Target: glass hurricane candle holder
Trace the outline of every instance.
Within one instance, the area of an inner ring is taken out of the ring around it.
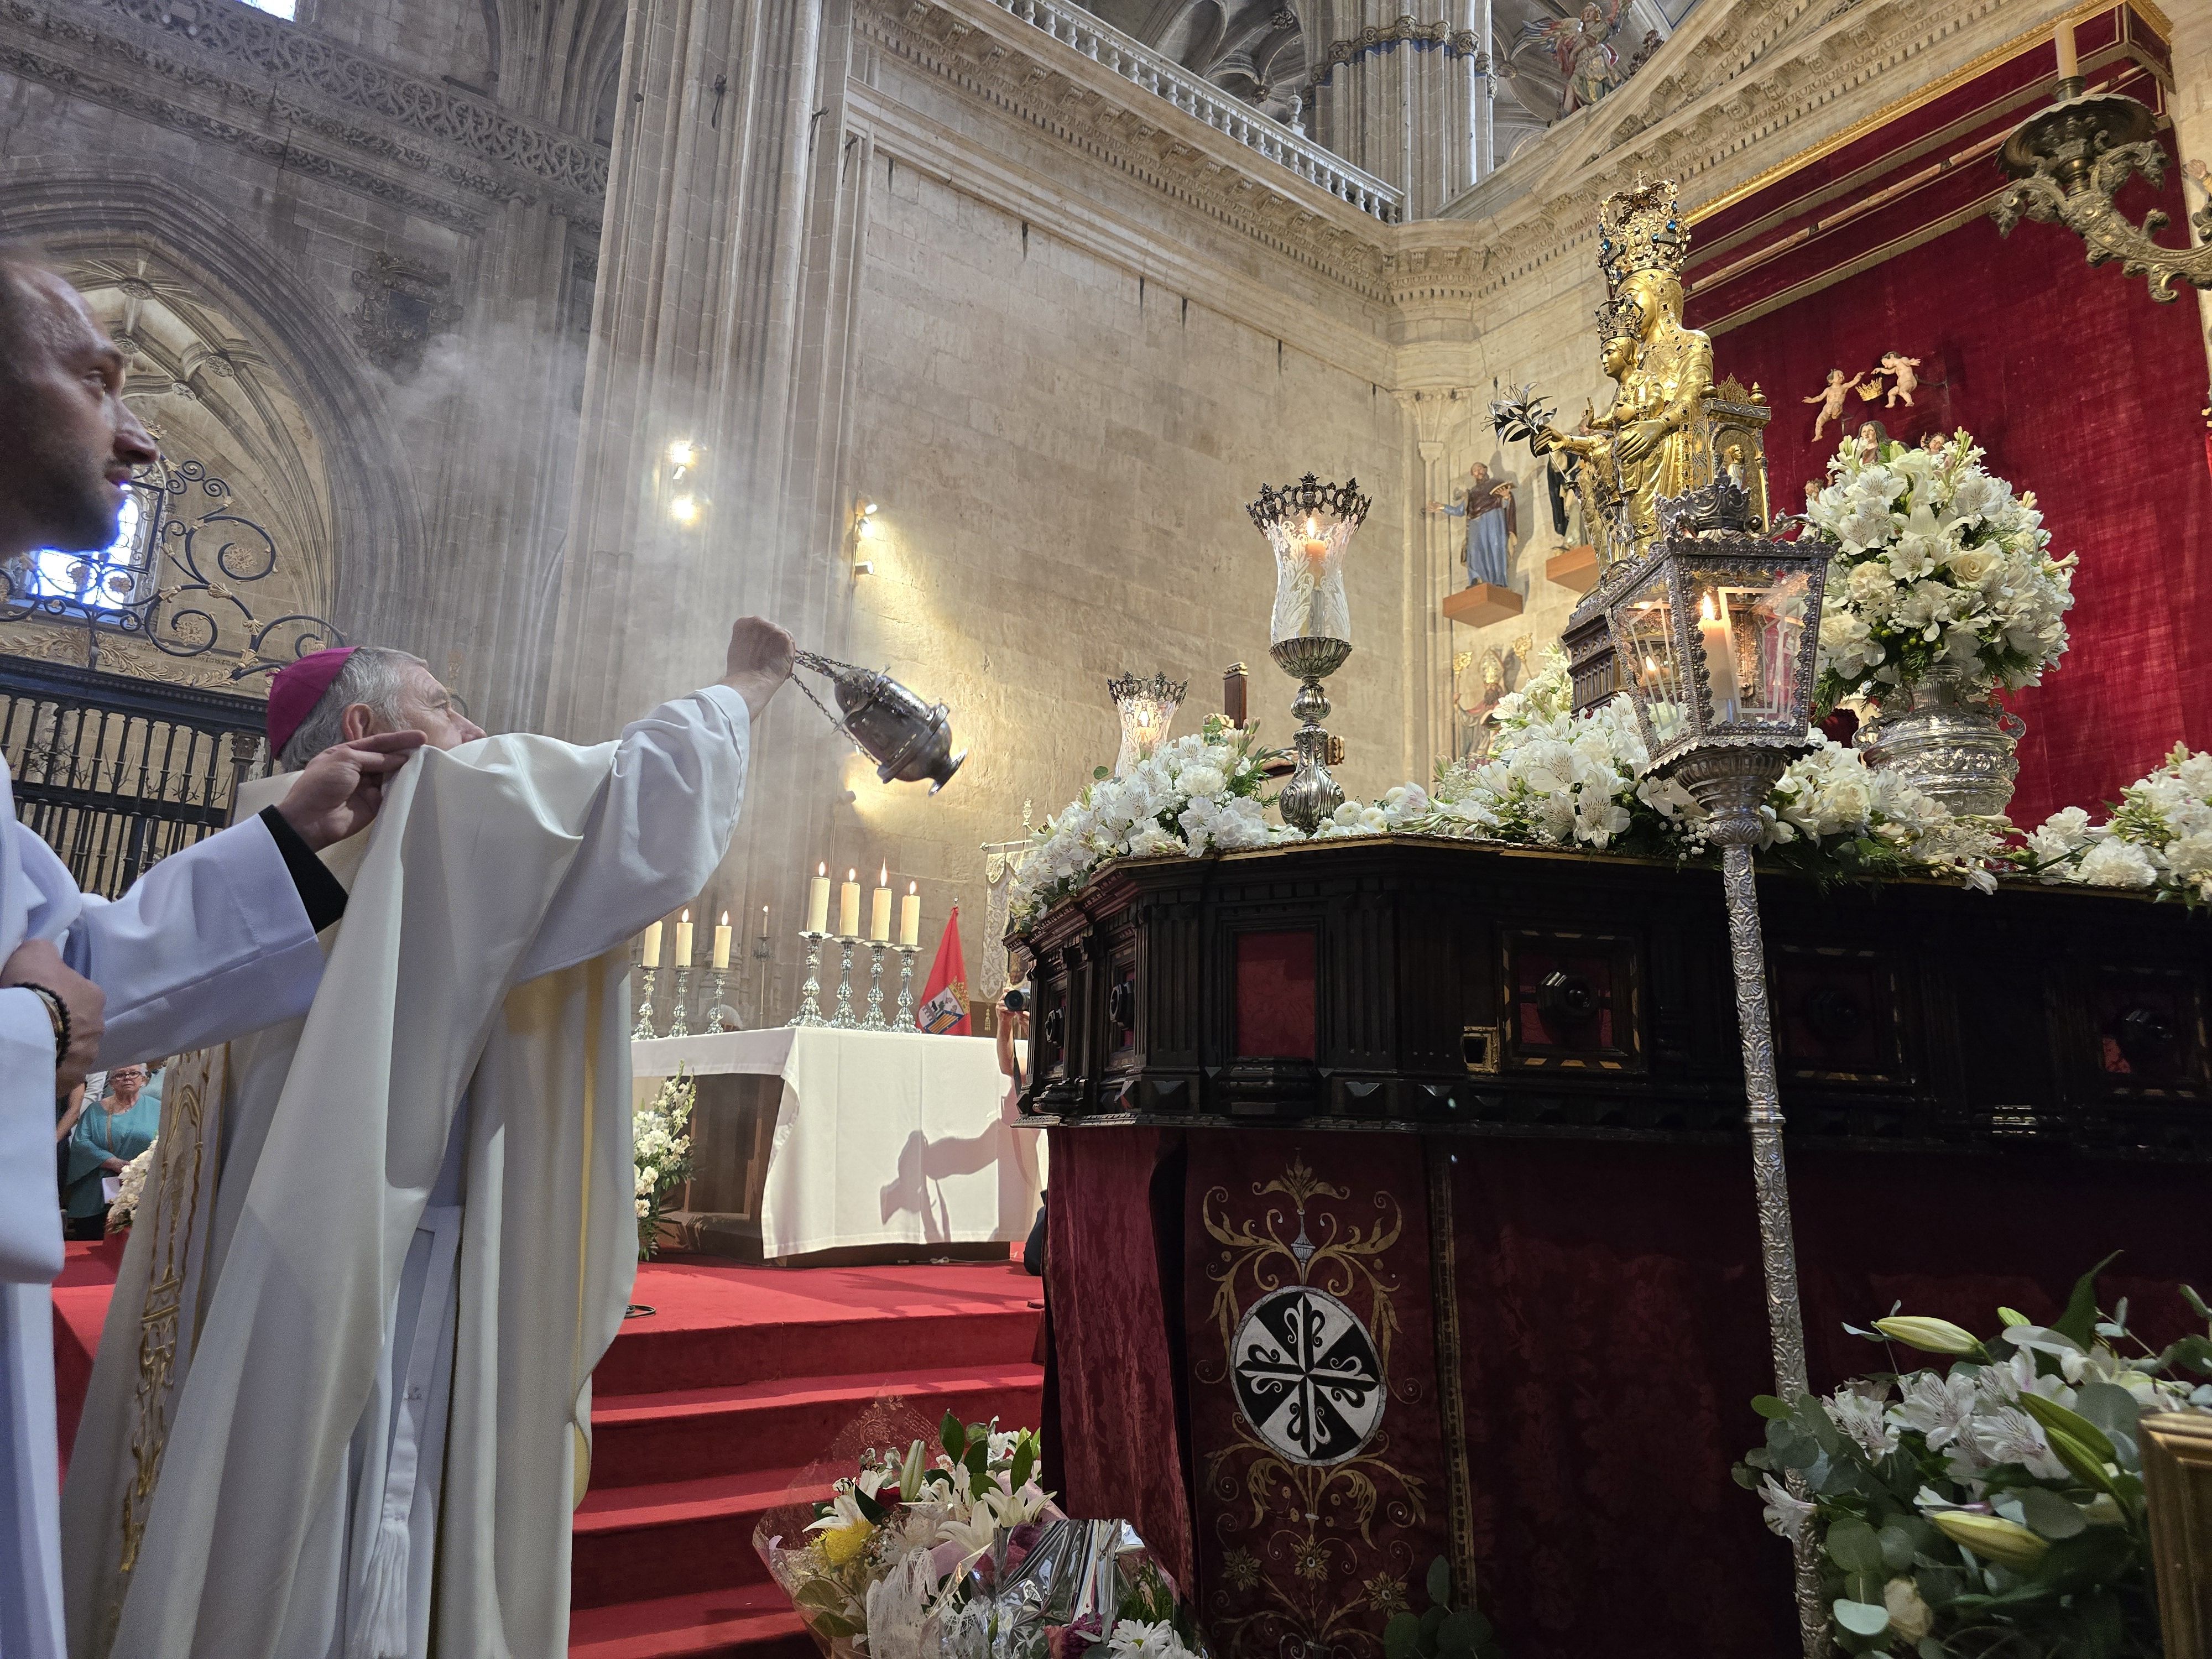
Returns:
[[[1341,566],[1349,542],[1370,507],[1369,498],[1358,493],[1356,480],[1323,484],[1309,472],[1297,485],[1264,488],[1246,510],[1276,552],[1277,588],[1271,619],[1271,655],[1300,684],[1291,708],[1301,723],[1294,739],[1295,770],[1278,800],[1285,822],[1310,834],[1344,802],[1344,793],[1328,771],[1330,738],[1321,723],[1331,708],[1321,682],[1341,665],[1352,647]]]

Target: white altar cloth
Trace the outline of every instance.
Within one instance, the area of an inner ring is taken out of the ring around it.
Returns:
[[[637,1041],[632,1046],[634,1075],[640,1079],[668,1077],[684,1064],[696,1075],[746,1073],[782,1078],[762,1207],[763,1253],[768,1260],[851,1247],[1024,1241],[1031,1229],[1042,1178],[1044,1135],[1009,1125],[1002,1110],[1007,1087],[990,1039],[923,1034],[780,1027],[763,1030]]]

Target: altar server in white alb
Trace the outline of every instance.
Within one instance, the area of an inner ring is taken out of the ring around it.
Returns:
[[[62,1234],[53,1186],[54,1094],[83,1083],[86,1070],[227,1037],[306,1009],[324,963],[313,937],[346,903],[309,849],[357,830],[375,810],[380,780],[421,738],[398,737],[318,757],[283,814],[268,814],[162,860],[117,903],[81,894],[59,858],[17,820],[7,762],[0,758],[0,1654],[9,1659],[58,1659],[62,1650],[62,1555],[53,1415],[53,1309],[47,1288],[62,1267]],[[122,356],[70,285],[25,254],[0,249],[0,562],[11,592],[21,592],[33,550],[79,553],[112,543],[125,477],[155,457],[153,441],[124,404]]]
[[[70,1649],[76,1659],[392,1659],[400,1655],[562,1659],[567,1650],[571,1511],[589,1479],[589,1375],[618,1329],[635,1270],[626,942],[644,925],[696,896],[720,860],[740,806],[752,726],[792,668],[792,641],[771,623],[748,618],[733,628],[723,680],[658,708],[615,741],[586,748],[530,735],[482,737],[419,661],[390,651],[305,659],[271,698],[272,740],[287,756],[335,734],[413,727],[430,741],[388,788],[378,826],[323,855],[350,896],[307,1017],[179,1065],[165,1101],[167,1121],[112,1304],[63,1501]]]
[[[0,757],[0,1655],[9,1659],[59,1659],[63,1640],[51,1284],[64,1262],[54,1176],[56,1098],[98,1064],[126,1062],[247,1031],[307,1007],[322,968],[313,934],[343,909],[343,896],[310,850],[351,833],[374,814],[382,776],[421,741],[410,734],[319,757],[282,812],[245,823],[166,858],[115,903],[80,893],[60,859],[15,817],[10,774]],[[113,540],[125,478],[156,457],[152,440],[122,401],[122,356],[70,285],[32,258],[0,249],[0,562],[11,592],[20,592],[34,550],[91,550]]]

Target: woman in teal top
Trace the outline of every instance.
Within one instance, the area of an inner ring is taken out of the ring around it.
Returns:
[[[154,1142],[160,1127],[161,1092],[158,1080],[150,1083],[144,1065],[117,1066],[106,1074],[105,1097],[83,1110],[70,1136],[67,1185],[64,1191],[67,1236],[72,1239],[97,1240],[104,1237],[108,1203],[102,1184],[103,1178],[118,1175],[127,1164]]]

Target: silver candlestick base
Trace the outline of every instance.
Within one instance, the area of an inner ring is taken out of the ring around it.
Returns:
[[[712,1000],[708,1014],[708,1034],[720,1034],[729,1030],[723,1021],[723,1000],[726,971],[720,969],[711,969],[713,985]]]
[[[860,1023],[860,1029],[880,1031],[890,1030],[883,1016],[883,997],[881,981],[884,955],[888,945],[882,942],[871,942],[868,946],[871,955],[869,985],[866,1015]]]
[[[914,963],[920,949],[919,945],[901,945],[896,947],[902,957],[899,994],[893,1029],[908,1032],[915,1029],[915,1011],[911,982]]]
[[[653,965],[642,967],[643,989],[631,1036],[633,1040],[653,1040],[656,1036],[653,1024],[653,1013],[656,969]]]
[[[690,968],[679,965],[675,970],[676,979],[673,1002],[667,1035],[672,1037],[681,1037],[689,1036],[686,1006],[688,1001]]]
[[[833,1028],[846,1030],[857,1029],[859,1024],[854,1017],[851,997],[851,974],[855,939],[848,937],[840,939],[841,950],[840,983],[838,988],[835,1012],[829,1023]]]
[[[1344,803],[1346,794],[1327,770],[1330,737],[1320,723],[1332,708],[1320,682],[1342,665],[1352,649],[1348,641],[1307,635],[1278,641],[1269,647],[1272,657],[1285,672],[1301,681],[1291,710],[1302,723],[1294,738],[1296,757],[1294,775],[1280,793],[1279,803],[1285,822],[1310,834]]]
[[[802,1000],[798,1011],[787,1024],[793,1027],[821,1026],[826,1024],[820,1010],[818,975],[822,944],[828,935],[821,932],[803,930],[800,936],[807,943],[807,972],[802,988]]]

